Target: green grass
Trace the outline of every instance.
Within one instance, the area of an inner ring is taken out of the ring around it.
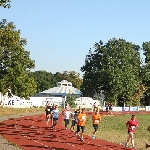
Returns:
[[[112,142],[119,143],[126,142],[126,141],[128,137],[126,125],[125,126],[126,122],[132,117],[129,115],[125,115],[121,116],[102,116],[102,120],[99,126],[99,128],[97,134],[97,138],[106,140]],[[135,146],[140,149],[145,147],[145,142],[148,143],[150,143],[149,138],[150,140],[150,132],[147,131],[147,128],[150,124],[150,115],[144,115],[140,114],[142,115],[136,115],[136,119],[137,118],[139,122],[139,126],[140,126],[137,130],[137,131],[134,137],[135,141]],[[86,126],[86,130],[85,133],[91,136],[93,132],[92,122],[91,117],[88,117],[88,122]]]
[[[6,116],[18,114],[30,113],[39,112],[45,112],[44,110],[44,106],[43,108],[33,108],[35,107],[31,108],[4,108],[0,107],[0,116]]]

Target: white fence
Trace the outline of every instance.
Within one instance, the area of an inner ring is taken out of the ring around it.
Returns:
[[[51,105],[54,103],[60,106],[60,104],[61,106],[64,100],[62,97],[30,97],[30,99],[29,100],[21,99],[15,96],[11,98],[5,98],[3,101],[3,107],[21,108],[39,107],[45,107],[45,106],[48,101],[52,104]]]
[[[45,107],[45,106],[48,101],[52,104],[54,103],[60,106],[62,106],[64,103],[65,99],[61,97],[30,97],[30,99],[28,100],[22,99],[16,96],[14,96],[11,98],[5,97],[1,98],[1,105],[3,105],[3,107],[7,107],[20,108],[24,108],[37,107],[41,107],[41,106]],[[96,102],[98,106],[99,105],[99,101],[97,100],[93,100],[92,98],[88,97],[81,97],[76,99],[75,104],[77,104],[77,108],[79,106],[86,108],[92,108],[94,102]],[[114,106],[113,109],[113,111],[150,111],[150,106],[146,106],[124,107],[118,107]],[[106,107],[102,107],[102,110],[105,111],[106,109]]]
[[[127,107],[115,107],[114,105],[113,110],[114,111],[150,111],[150,106],[137,106],[131,107],[133,106]],[[105,107],[102,108],[104,112],[106,109],[106,107]]]

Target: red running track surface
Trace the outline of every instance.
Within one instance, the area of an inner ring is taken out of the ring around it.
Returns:
[[[46,125],[45,119],[45,115],[41,114],[43,115],[26,116],[19,118],[11,118],[1,123],[0,124],[0,132],[2,136],[8,140],[8,141],[18,145],[18,146],[24,150],[98,150],[130,150],[130,148],[126,148],[122,145],[117,144],[98,139],[92,140],[90,136],[84,135],[85,142],[81,141],[76,137],[74,137],[74,133],[69,130],[65,130],[65,129],[62,125],[63,117],[61,114],[57,125],[57,131],[52,130],[51,128]],[[114,115],[118,115],[123,114],[121,115],[127,114],[132,112],[115,112]],[[150,113],[148,112],[133,112],[131,113],[137,114],[137,113],[141,114]],[[101,115],[105,115],[105,112],[102,112]],[[91,115],[91,112],[86,114]]]

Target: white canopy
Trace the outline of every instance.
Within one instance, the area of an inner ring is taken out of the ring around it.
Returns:
[[[81,91],[73,87],[72,88],[72,83],[65,80],[61,80],[63,81],[57,83],[57,87],[54,87],[39,93],[43,94],[41,93],[50,94],[56,94],[54,93],[59,94],[64,93],[68,94],[72,94],[81,95]]]

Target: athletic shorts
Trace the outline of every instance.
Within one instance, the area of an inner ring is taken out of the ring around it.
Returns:
[[[52,113],[48,112],[47,111],[46,116]]]
[[[93,124],[93,129],[94,127],[95,133],[98,129],[98,124]]]
[[[135,130],[134,132],[130,131],[128,131],[128,134],[131,133],[135,134]]]
[[[57,121],[59,119],[57,118],[53,118],[53,121]]]
[[[84,134],[85,126],[81,126],[77,125],[77,133],[80,132],[80,128],[82,130],[82,134],[83,132]]]
[[[65,124],[69,124],[69,119],[64,119]]]
[[[72,120],[72,126],[75,126],[76,125],[76,121],[74,120]]]

